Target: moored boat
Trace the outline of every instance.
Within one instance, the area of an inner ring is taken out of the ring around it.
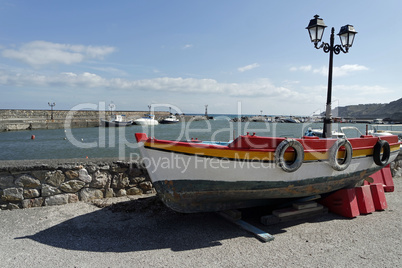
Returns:
[[[283,122],[286,123],[300,123],[300,120],[297,119],[292,117],[287,118],[283,119]]]
[[[377,124],[375,125],[370,125],[371,129],[368,130],[368,133],[372,135],[378,136],[397,135],[398,135],[399,139],[402,140],[402,125],[400,124]]]
[[[392,161],[399,155],[400,143],[395,135],[380,137],[365,135],[355,138],[335,138],[304,137],[297,139],[291,139],[280,137],[264,137],[248,134],[237,138],[231,142],[172,141],[149,138],[143,133],[136,133],[136,137],[144,163],[161,200],[169,207],[174,210],[185,213],[215,211],[264,205],[269,205],[275,201],[327,193],[347,187],[354,186]]]
[[[148,114],[141,118],[139,118],[134,120],[133,124],[140,125],[158,125],[159,123],[155,118],[155,116],[151,114]]]
[[[180,122],[180,121],[176,116],[171,114],[169,117],[165,118],[159,122],[162,124],[174,124]]]
[[[324,137],[323,136],[323,129],[313,129],[309,128],[307,132],[306,131],[305,136],[316,136],[320,138]],[[337,132],[339,131],[332,130],[331,133],[332,134],[331,137],[334,138],[345,138],[345,134],[342,132]]]
[[[126,115],[121,115],[115,114],[111,120],[109,120],[101,119],[101,126],[108,127],[118,127],[129,126],[133,124],[133,120],[124,120],[125,116]]]

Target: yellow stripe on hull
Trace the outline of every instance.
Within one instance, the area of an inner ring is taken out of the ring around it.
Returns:
[[[240,150],[228,149],[223,146],[219,148],[210,148],[207,146],[200,147],[198,143],[193,146],[183,146],[171,144],[159,143],[154,141],[152,142],[146,142],[144,145],[149,148],[160,150],[192,155],[211,157],[232,159],[250,161],[274,161],[275,149],[257,150]],[[328,160],[329,156],[328,151],[305,151],[304,161],[317,161]],[[353,149],[353,158],[360,157],[364,157],[373,155],[373,148],[367,149]],[[294,152],[286,152],[284,156],[286,161],[290,161],[294,159]],[[400,144],[390,145],[391,153],[399,150]],[[338,151],[338,158],[342,158],[344,155],[344,151]]]

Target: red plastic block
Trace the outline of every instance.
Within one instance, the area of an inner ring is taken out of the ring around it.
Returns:
[[[373,201],[372,195],[371,193],[370,186],[366,185],[364,186],[356,187],[355,189],[357,201],[360,213],[363,214],[368,214],[375,211],[375,207]]]
[[[343,189],[339,190],[324,198],[318,201],[321,204],[325,206],[332,212],[342,216],[352,218],[360,215],[359,209],[356,197],[355,188],[350,188],[348,189]]]
[[[390,165],[388,165],[382,169],[381,170],[383,177],[383,181],[385,186],[384,187],[384,191],[387,192],[394,192],[394,184],[390,168]]]
[[[381,184],[383,183],[379,183],[375,184],[371,184],[370,187],[371,192],[375,209],[378,210],[385,210],[387,207],[387,203],[383,185]]]
[[[394,185],[392,176],[391,172],[390,167],[388,164],[387,166],[378,171],[370,176],[375,181],[372,183],[381,183],[385,186],[384,187],[385,192],[393,192],[394,190]]]
[[[382,172],[382,169],[369,176],[370,177],[375,181],[372,183],[379,183],[384,184]],[[371,184],[370,182],[369,184]]]

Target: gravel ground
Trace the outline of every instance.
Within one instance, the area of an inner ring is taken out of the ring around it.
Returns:
[[[306,220],[268,226],[258,225],[258,215],[249,215],[245,220],[275,236],[275,241],[264,243],[259,241],[252,235],[214,213],[180,214],[163,207],[151,197],[145,200],[135,200],[130,203],[120,203],[108,207],[96,206],[82,202],[60,206],[25,209],[9,211],[0,211],[0,267],[193,267],[402,267],[402,177],[394,178],[395,192],[386,194],[388,205],[387,210],[351,219],[344,218],[331,213]],[[132,202],[137,204],[133,210]]]

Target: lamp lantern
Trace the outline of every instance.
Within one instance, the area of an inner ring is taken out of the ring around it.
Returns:
[[[338,35],[340,38],[342,46],[346,48],[347,49],[353,45],[354,38],[357,33],[354,28],[353,26],[348,24],[349,25],[342,26],[338,34]]]
[[[327,27],[324,22],[322,18],[319,18],[319,15],[315,15],[314,17],[315,18],[310,20],[308,27],[305,28],[309,31],[311,42],[314,42],[315,45],[321,41],[325,28]]]

